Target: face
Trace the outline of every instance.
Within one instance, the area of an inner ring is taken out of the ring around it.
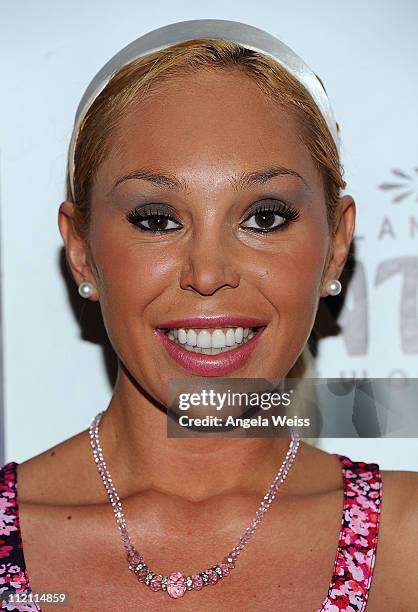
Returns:
[[[321,283],[330,242],[322,180],[300,138],[298,127],[290,115],[273,104],[248,77],[236,72],[202,72],[177,78],[131,109],[111,138],[111,153],[99,168],[93,183],[91,203],[90,251],[94,261],[90,278],[96,288],[107,332],[118,356],[136,381],[154,397],[163,400],[160,381],[197,376],[230,376],[236,378],[277,378],[287,374],[305,345],[313,325],[320,296],[325,294]]]

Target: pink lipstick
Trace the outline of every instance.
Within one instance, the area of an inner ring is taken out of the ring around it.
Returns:
[[[200,376],[224,376],[244,366],[257,346],[267,325],[267,321],[248,316],[218,316],[192,317],[185,319],[179,319],[167,321],[156,326],[155,332],[170,357],[186,370]],[[209,355],[189,350],[182,345],[171,339],[164,330],[171,329],[203,329],[212,330],[231,327],[255,328],[253,337],[243,343],[217,354]]]

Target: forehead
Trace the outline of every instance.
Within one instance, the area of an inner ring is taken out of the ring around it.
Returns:
[[[319,187],[320,179],[309,152],[301,137],[300,127],[291,113],[274,102],[251,78],[239,71],[231,70],[200,70],[193,73],[183,74],[157,84],[145,100],[133,103],[129,110],[120,120],[110,138],[110,152],[105,162],[104,180],[143,165],[168,170],[184,176],[188,181],[203,181],[207,187],[209,178],[211,183],[222,182],[226,176],[271,165],[282,165],[302,174],[314,190],[315,184]]]

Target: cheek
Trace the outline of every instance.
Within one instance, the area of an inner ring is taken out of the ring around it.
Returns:
[[[260,269],[258,288],[264,299],[270,302],[276,315],[274,333],[273,347],[270,353],[270,363],[266,366],[266,376],[276,377],[285,375],[293,366],[310,336],[316,317],[318,306],[322,272],[325,256],[326,247],[320,248],[320,243],[311,242],[300,244],[300,249],[293,248],[269,258]]]
[[[172,279],[176,271],[175,260],[170,254],[170,250],[163,247],[157,241],[153,244],[143,238],[139,231],[124,226],[123,220],[119,222],[114,221],[106,223],[104,218],[95,220],[91,227],[90,236],[91,248],[97,271],[101,305],[104,315],[119,312],[129,316],[129,312],[141,315],[146,306],[156,298],[164,289],[167,285],[168,279]]]
[[[268,273],[270,292],[273,299],[276,295],[278,304],[286,304],[296,310],[308,308],[316,302],[317,296],[319,290],[324,260],[324,255],[319,256],[318,248],[307,248],[306,246],[298,252],[287,253],[276,256],[267,269]]]
[[[328,234],[323,231],[322,224],[313,224],[305,228],[299,227],[282,234],[276,244],[267,250],[258,250],[253,260],[253,273],[257,276],[259,289],[281,315],[286,313],[294,318],[306,319],[312,311],[316,311],[321,286],[321,282],[328,245]]]

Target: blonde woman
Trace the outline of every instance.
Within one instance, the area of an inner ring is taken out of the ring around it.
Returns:
[[[418,514],[417,474],[409,472],[382,472],[378,465],[324,452],[293,436],[268,438],[168,438],[166,431],[167,380],[193,377],[270,378],[304,374],[309,356],[308,343],[321,297],[339,294],[341,276],[355,228],[355,204],[351,195],[344,195],[338,131],[323,85],[298,56],[275,37],[249,25],[221,20],[199,20],[173,24],[144,35],[116,55],[94,78],[80,104],[70,145],[67,200],[60,205],[58,220],[69,267],[82,297],[99,302],[107,333],[118,358],[118,374],[111,401],[83,432],[23,463],[9,462],[0,472],[2,542],[1,591],[11,609],[36,610],[58,609],[48,593],[66,593],[68,610],[255,610],[359,612],[411,611],[417,608]]]

